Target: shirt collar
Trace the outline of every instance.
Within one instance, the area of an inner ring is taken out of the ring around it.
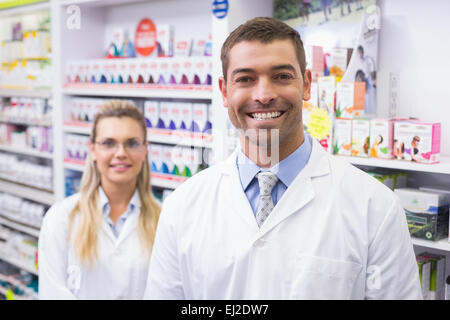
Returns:
[[[127,210],[125,213],[126,214],[136,211],[140,211],[141,203],[139,195],[138,190],[136,189],[131,199],[130,200]],[[99,186],[98,191],[99,191],[100,203],[100,207],[102,211],[105,216],[109,216],[110,208],[109,204],[109,200],[101,186]],[[134,209],[138,209],[139,210],[134,210]]]
[[[309,134],[305,134],[304,142],[291,154],[280,162],[269,169],[263,169],[251,160],[243,153],[242,148],[239,148],[236,160],[241,184],[245,191],[255,176],[260,171],[270,171],[277,175],[278,179],[288,188],[298,174],[304,167],[307,163],[311,154],[312,146],[311,136]]]

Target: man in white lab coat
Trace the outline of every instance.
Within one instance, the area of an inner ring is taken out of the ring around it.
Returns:
[[[297,32],[282,22],[269,18],[255,18],[240,26],[229,35],[222,48],[223,77],[218,81],[231,122],[240,130],[240,146],[227,160],[197,174],[175,190],[164,202],[151,258],[145,297],[149,299],[422,299],[418,270],[404,212],[399,200],[391,190],[362,171],[327,154],[317,142],[303,132],[302,121],[302,101],[310,98],[311,73],[305,69],[305,57],[303,45]]]

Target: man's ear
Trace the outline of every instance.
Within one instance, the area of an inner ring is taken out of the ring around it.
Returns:
[[[311,91],[310,93],[311,88],[311,84],[312,78],[310,70],[306,69],[308,70],[305,70],[303,85],[303,99],[304,101],[308,101],[311,97]]]
[[[224,77],[219,77],[219,86],[222,96],[224,107],[228,108],[227,94],[226,87],[226,79],[225,81]]]

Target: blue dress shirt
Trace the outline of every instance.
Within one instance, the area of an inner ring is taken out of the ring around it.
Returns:
[[[128,217],[132,214],[139,212],[141,205],[139,195],[137,189],[131,199],[126,211],[121,215],[115,225],[110,217],[110,213],[111,207],[110,209],[109,201],[106,195],[101,187],[99,187],[99,191],[100,203],[102,210],[103,215],[111,229],[111,231],[117,239]]]
[[[277,204],[286,190],[291,184],[295,178],[306,165],[310,156],[312,148],[312,139],[310,135],[305,134],[304,142],[291,154],[280,162],[269,169],[265,169],[261,168],[251,160],[243,153],[240,147],[236,160],[241,185],[252,208],[254,215],[256,215],[259,199],[259,186],[256,174],[262,171],[270,171],[275,174],[276,174],[279,180],[272,190],[272,197],[274,206]]]

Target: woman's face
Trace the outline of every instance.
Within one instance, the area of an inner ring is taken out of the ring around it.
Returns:
[[[100,173],[102,187],[109,185],[117,186],[131,184],[135,185],[137,177],[141,170],[147,155],[147,143],[144,139],[144,133],[138,121],[129,117],[112,117],[102,119],[97,123],[96,134],[96,141],[90,144],[91,155]]]

